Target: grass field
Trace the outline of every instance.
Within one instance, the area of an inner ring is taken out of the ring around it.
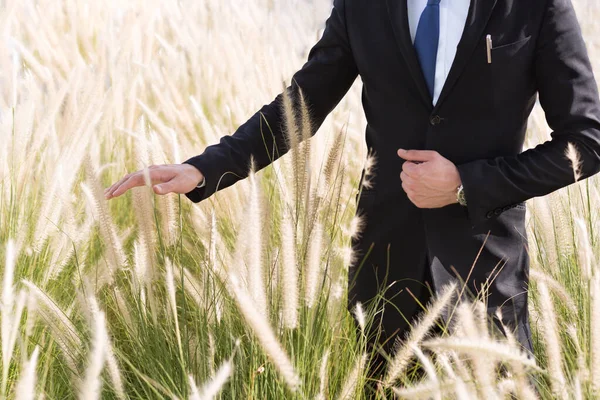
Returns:
[[[128,172],[154,164],[179,163],[231,133],[253,113],[280,93],[319,37],[332,5],[329,0],[212,0],[190,1],[150,0],[6,0],[0,2],[0,273],[2,280],[0,318],[1,355],[0,398],[34,399],[166,399],[360,399],[377,389],[379,398],[489,399],[520,398],[594,399],[600,397],[600,223],[600,188],[597,176],[528,203],[528,236],[532,262],[531,319],[537,358],[532,362],[520,352],[513,338],[493,338],[484,326],[480,303],[459,305],[456,312],[463,329],[442,338],[426,335],[450,300],[442,293],[402,346],[391,356],[390,373],[381,384],[366,381],[365,365],[371,353],[355,335],[353,317],[362,325],[370,323],[370,315],[358,308],[352,316],[346,309],[347,268],[353,256],[349,239],[360,232],[360,220],[354,217],[361,170],[373,163],[364,144],[364,117],[360,103],[360,79],[328,118],[318,134],[266,169],[196,205],[182,195],[157,196],[146,186],[107,203],[102,190]],[[574,0],[596,72],[600,70],[600,7],[595,0]],[[526,147],[550,138],[542,110],[534,110]],[[413,356],[425,373],[414,373]],[[496,373],[501,364],[507,373]]]

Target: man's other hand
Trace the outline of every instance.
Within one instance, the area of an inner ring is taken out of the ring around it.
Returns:
[[[411,202],[419,208],[440,208],[450,204],[457,203],[456,191],[461,184],[461,179],[457,167],[450,161],[439,154],[438,152],[430,150],[410,150],[398,149],[398,156],[405,160],[400,177],[403,188]]]
[[[149,175],[153,190],[156,194],[163,195],[170,193],[184,194],[191,191],[202,181],[203,177],[202,173],[194,166],[187,164],[172,164],[170,165],[153,165],[148,168]],[[107,200],[121,195],[131,188],[145,185],[144,170],[140,170],[126,175],[120,180],[105,190],[104,195]]]

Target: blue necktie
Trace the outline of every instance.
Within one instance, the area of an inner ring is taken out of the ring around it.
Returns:
[[[430,93],[433,99],[437,53],[439,41],[440,25],[440,13],[439,6],[440,0],[428,0],[426,7],[420,17],[414,42],[414,46],[428,87]]]

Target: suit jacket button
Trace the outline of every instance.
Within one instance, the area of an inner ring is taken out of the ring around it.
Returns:
[[[487,213],[486,216],[488,219],[492,218],[494,216],[494,212],[491,211]]]
[[[494,213],[494,214],[498,216],[499,215],[503,212],[503,210],[499,208],[495,210]]]
[[[437,124],[441,123],[442,119],[439,115],[435,115],[430,118],[430,124],[434,126],[439,125]]]

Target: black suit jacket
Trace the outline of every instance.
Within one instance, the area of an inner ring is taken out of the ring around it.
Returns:
[[[310,51],[308,61],[294,76],[289,90],[295,97],[300,86],[311,106],[315,131],[348,90],[359,73],[363,82],[362,100],[367,120],[366,143],[377,155],[377,168],[373,190],[363,191],[358,205],[369,219],[358,248],[364,250],[369,243],[395,243],[403,259],[392,268],[421,268],[424,253],[433,261],[433,275],[436,285],[444,282],[457,272],[465,279],[480,250],[477,266],[469,277],[475,287],[491,276],[493,267],[502,269],[490,289],[491,307],[512,301],[511,312],[520,323],[526,310],[526,294],[516,300],[526,289],[528,265],[525,226],[525,200],[544,195],[575,182],[571,164],[564,154],[569,142],[575,145],[581,156],[583,179],[597,173],[600,167],[600,107],[597,88],[582,35],[570,0],[472,0],[462,38],[453,64],[437,104],[433,107],[409,34],[406,0],[336,0],[322,37]],[[207,186],[186,194],[194,202],[198,202],[246,176],[251,154],[260,169],[287,151],[282,131],[281,94],[272,102],[264,106],[235,132],[186,162],[197,167],[206,177]],[[403,161],[396,154],[398,148],[435,150],[456,164],[465,188],[468,208],[455,204],[437,209],[418,209],[406,197],[399,178]],[[522,152],[529,115],[538,95],[552,131],[552,140]],[[493,38],[492,63],[488,64],[485,37],[489,34]]]

